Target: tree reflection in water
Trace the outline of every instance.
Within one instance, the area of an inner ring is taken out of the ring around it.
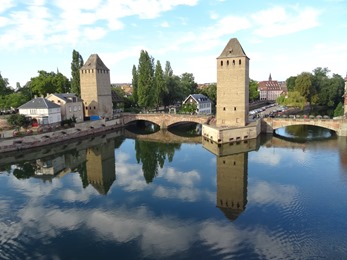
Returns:
[[[166,158],[170,162],[172,162],[174,156],[175,150],[179,150],[182,144],[176,143],[160,143],[144,141],[139,140],[135,140],[135,145],[136,157],[137,163],[142,163],[142,169],[146,182],[149,183],[153,181],[154,177],[158,175],[158,167],[163,168]]]

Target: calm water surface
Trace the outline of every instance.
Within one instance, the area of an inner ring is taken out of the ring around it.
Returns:
[[[347,141],[343,138],[331,138],[324,140],[297,143],[269,136],[249,142],[223,146],[218,148],[207,142],[167,144],[127,138],[111,134],[61,146],[49,147],[38,151],[0,155],[0,259],[347,259]]]

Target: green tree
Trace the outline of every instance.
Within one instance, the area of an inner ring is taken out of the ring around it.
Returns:
[[[197,105],[194,103],[187,103],[183,105],[182,106],[180,110],[180,112],[184,113],[188,113],[192,114],[196,112],[197,108]]]
[[[334,111],[334,117],[343,116],[344,114],[344,107],[342,103],[343,102],[339,102],[335,110]]]
[[[289,77],[286,81],[287,90],[290,91],[294,91],[295,89],[295,82],[297,77],[296,76],[293,76]]]
[[[18,114],[12,114],[14,115],[10,115],[7,119],[8,124],[17,129],[21,128],[22,127],[26,128],[30,123],[30,122],[24,115]]]
[[[9,85],[8,79],[7,78],[3,78],[0,72],[0,96],[4,96],[10,94],[14,92]]]
[[[254,80],[250,79],[249,86],[249,101],[254,101],[259,99],[258,84],[258,82]]]
[[[145,110],[153,106],[153,79],[154,75],[153,62],[153,58],[149,56],[148,52],[143,50],[142,50],[140,55],[138,69],[138,102],[139,106],[145,108]]]
[[[29,97],[23,93],[19,92],[15,93],[13,93],[6,96],[6,108],[17,108],[23,104],[29,101],[30,99],[30,97]]]
[[[293,92],[288,92],[288,95],[286,99],[285,97],[284,104],[285,105],[291,107],[297,107],[301,109],[303,109],[306,103],[305,97],[304,97],[297,91],[291,91]]]
[[[164,94],[163,101],[164,107],[174,104],[178,101],[182,101],[183,95],[181,92],[180,83],[180,79],[179,77],[174,75],[169,61],[166,61],[164,76],[166,88],[167,88],[167,92],[165,96]]]
[[[198,93],[202,94],[206,96],[215,104],[216,104],[216,90],[217,86],[216,83],[212,83],[210,84],[206,87],[202,88],[203,89],[198,90]]]
[[[196,93],[197,89],[197,84],[195,81],[195,79],[192,73],[183,73],[180,78],[180,84],[182,96],[183,99],[187,97],[189,94],[193,94]]]
[[[163,104],[163,99],[164,97],[168,92],[167,86],[166,86],[164,77],[164,73],[162,69],[160,61],[158,60],[156,64],[155,70],[154,81],[154,85],[155,89],[154,94],[154,103],[157,108]]]
[[[82,57],[78,51],[74,50],[73,51],[72,55],[71,70],[71,77],[72,75],[71,82],[71,92],[77,94],[75,95],[80,96],[80,68],[83,66],[84,62]]]
[[[53,80],[53,84],[56,88],[56,92],[59,93],[67,93],[71,92],[71,87],[70,82],[67,77],[65,77],[62,73],[58,72],[58,73],[54,75]]]
[[[132,72],[132,86],[133,90],[132,97],[134,103],[137,104],[138,102],[138,73],[135,65],[133,65]]]
[[[41,96],[45,96],[50,93],[62,93],[67,91],[70,89],[70,85],[69,81],[65,76],[58,72],[57,74],[53,72],[48,72],[41,70],[39,72],[38,70],[39,76],[32,78],[31,79],[30,85],[32,93],[32,94]]]
[[[297,76],[297,77],[295,81],[295,91],[299,92],[301,96],[303,96],[310,104],[312,101],[312,97],[317,94],[312,82],[313,78],[312,74],[308,72],[304,72]]]

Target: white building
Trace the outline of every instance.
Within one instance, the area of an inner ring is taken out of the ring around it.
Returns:
[[[204,95],[202,94],[191,94],[183,101],[183,105],[186,104],[195,104],[197,108],[196,111],[197,114],[211,114],[212,112],[212,101]]]
[[[44,98],[40,97],[39,98],[35,98],[31,100],[19,107],[18,106],[19,114],[25,115],[27,117],[32,119],[32,125],[34,126],[41,125],[56,124],[61,122],[61,110],[60,106]]]

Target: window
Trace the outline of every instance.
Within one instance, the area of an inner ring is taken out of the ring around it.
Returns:
[[[239,65],[241,65],[241,59],[239,59]]]
[[[223,61],[221,61],[221,66],[223,66]]]
[[[236,111],[236,107],[234,107],[234,111]]]
[[[227,60],[227,66],[229,66],[229,60]]]

